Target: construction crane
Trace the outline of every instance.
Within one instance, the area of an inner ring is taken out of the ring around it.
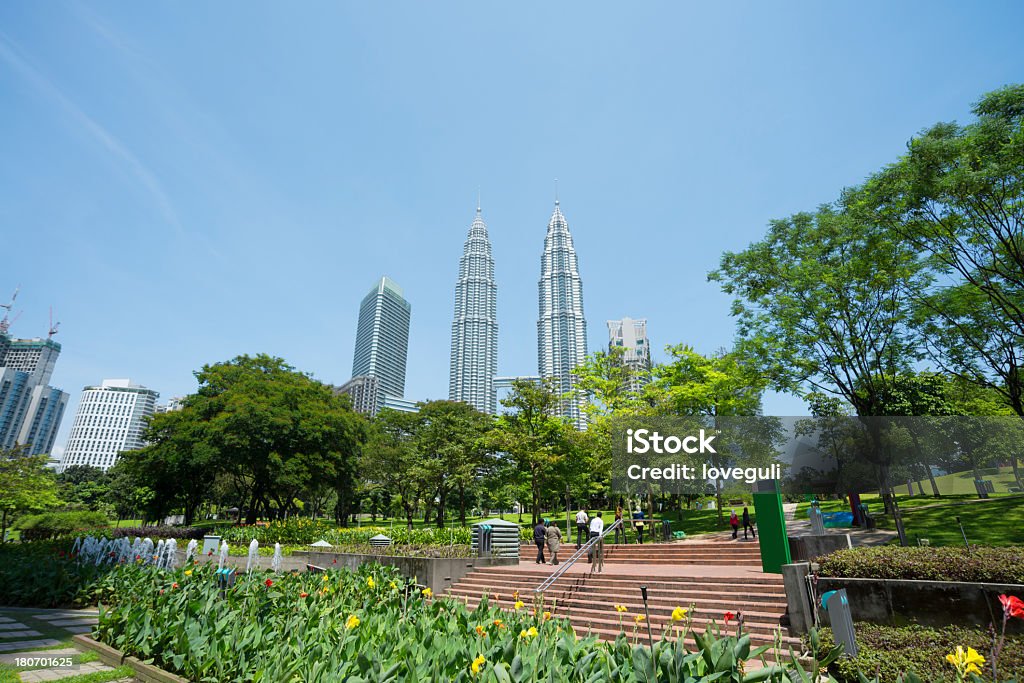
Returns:
[[[52,307],[50,307],[50,314],[49,318],[50,322],[50,325],[48,333],[48,339],[52,339],[53,336],[58,333],[58,329],[60,324],[59,320],[57,323],[53,323],[53,314]]]
[[[9,319],[9,310],[0,321],[0,333],[6,334],[11,326],[16,322],[23,312],[24,311],[19,311],[14,317],[13,319]]]
[[[20,284],[15,290],[11,297],[10,302],[6,304],[0,304],[0,308],[4,308],[9,314],[15,302],[18,294],[20,290]]]

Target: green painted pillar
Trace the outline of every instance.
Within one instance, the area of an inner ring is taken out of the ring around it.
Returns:
[[[763,572],[781,574],[782,565],[791,563],[791,558],[779,485],[777,480],[763,480],[755,483],[753,497]]]

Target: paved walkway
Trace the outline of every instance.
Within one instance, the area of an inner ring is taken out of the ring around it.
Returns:
[[[91,632],[97,621],[98,612],[94,609],[72,610],[49,610],[0,607],[0,666],[13,668],[20,681],[27,683],[40,683],[59,680],[73,676],[111,672],[111,679],[119,683],[132,683],[134,678],[117,678],[113,676],[114,668],[97,661],[93,653],[85,653],[73,646],[69,641],[72,635]]]

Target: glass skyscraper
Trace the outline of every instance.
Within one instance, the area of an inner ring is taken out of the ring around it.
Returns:
[[[494,380],[497,369],[497,345],[498,329],[496,313],[497,288],[494,277],[494,264],[487,229],[478,206],[465,243],[455,290],[455,308],[452,326],[449,395],[450,400],[464,402],[485,413],[492,414],[496,412],[496,392]]]
[[[583,307],[582,286],[572,236],[556,199],[554,211],[549,222],[542,255],[539,285],[538,358],[539,375],[544,379],[554,379],[556,391],[566,396],[561,402],[561,414],[569,419],[579,428],[584,428],[586,421],[582,409],[586,398],[575,392],[576,379],[571,372],[585,360],[587,351],[586,323]]]
[[[361,302],[356,338],[352,373],[352,377],[369,376],[375,377],[378,393],[377,409],[382,405],[384,396],[402,398],[404,395],[411,307],[398,284],[384,276]]]

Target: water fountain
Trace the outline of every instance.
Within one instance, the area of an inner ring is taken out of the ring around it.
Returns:
[[[153,562],[157,568],[162,568],[164,561],[164,557],[166,541],[161,538],[157,543],[154,553],[154,557]]]
[[[228,556],[229,548],[227,541],[222,541],[220,548],[218,562],[218,570],[223,569],[226,562]]]
[[[145,563],[149,563],[153,562],[154,548],[154,542],[148,537],[142,540],[140,551],[138,554],[141,556],[141,560]]]
[[[258,541],[254,538],[249,545],[248,556],[246,567],[246,573],[248,574],[253,566],[259,569],[258,554]]]
[[[195,538],[189,541],[187,546],[185,558],[185,564],[189,565],[196,559],[198,544],[198,542]]]
[[[271,568],[275,573],[281,571],[282,557],[282,553],[280,543],[275,543],[273,556],[271,562]]]
[[[163,569],[172,570],[177,566],[177,544],[174,538],[167,539],[165,546],[165,556],[163,565]]]

